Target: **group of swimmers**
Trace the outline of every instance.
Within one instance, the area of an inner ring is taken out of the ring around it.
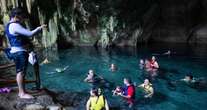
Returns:
[[[132,108],[135,102],[135,92],[136,85],[132,83],[131,79],[129,78],[124,78],[123,82],[124,84],[124,86],[117,86],[114,91],[113,89],[112,92],[113,96],[118,96],[122,97],[127,100],[126,101],[129,108]],[[107,100],[106,100],[101,92],[99,92],[100,90],[100,86],[96,87],[98,86],[92,88],[90,92],[91,96],[88,101],[87,104],[87,110],[99,110],[104,109],[108,110],[109,107],[108,106]],[[95,74],[94,70],[90,69],[88,72],[87,76],[84,80],[84,81],[92,84],[92,85],[99,84],[104,84],[104,87],[111,87],[108,85],[106,85],[108,81],[103,78],[102,76]],[[143,83],[137,86],[138,87],[144,90],[145,95],[143,96],[146,98],[150,98],[152,97],[154,93],[154,89],[153,88],[152,83],[150,83],[149,79],[145,79]],[[151,60],[145,60],[145,62],[142,60],[140,60],[140,66],[143,66],[147,71],[154,70],[159,68],[159,65],[154,56],[153,56]],[[113,72],[117,71],[118,69],[118,68],[115,64],[111,64],[109,70]],[[101,109],[99,109],[100,107]],[[102,97],[99,97],[100,96]]]
[[[144,93],[144,98],[152,98],[154,94],[154,89],[153,85],[150,81],[150,79],[145,79],[143,83],[139,85],[134,84],[130,79],[131,78],[124,78],[123,82],[124,84],[124,86],[115,86],[117,87],[113,90],[112,91],[112,95],[115,96],[119,96],[124,98],[129,108],[132,108],[135,102],[135,97],[136,87],[140,88]],[[109,108],[108,103],[106,99],[103,95],[100,88],[94,88],[96,89],[91,89],[90,93],[91,95],[87,103],[87,110],[103,110],[101,109],[109,110]],[[140,69],[144,69],[146,71],[150,74],[150,71],[156,71],[159,69],[159,65],[155,57],[156,56],[152,56],[151,60],[145,59],[145,62],[142,58],[139,63]],[[97,83],[101,83],[103,84],[107,82],[103,77],[96,74],[95,74],[93,70],[89,70],[87,77],[83,80],[86,82],[93,83],[93,84]],[[207,83],[203,80],[196,78],[195,78],[190,74],[188,75],[187,75],[182,79],[175,81],[175,83],[180,82],[185,82],[189,84],[205,84]],[[117,71],[118,69],[118,68],[115,64],[111,64],[109,70],[113,72]]]

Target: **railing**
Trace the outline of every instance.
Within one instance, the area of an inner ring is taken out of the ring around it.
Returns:
[[[35,83],[36,85],[36,89],[40,89],[41,82],[40,79],[39,68],[39,64],[37,63],[33,65],[35,75],[35,79],[33,80],[24,80],[24,83]],[[7,85],[16,84],[17,83],[15,79],[3,78],[3,81],[2,79],[1,81],[2,77],[1,79],[0,77],[0,85]],[[0,65],[0,70],[8,69],[16,66],[15,65],[14,63],[10,63],[8,64]],[[4,50],[2,49],[4,48],[0,47],[0,51]]]

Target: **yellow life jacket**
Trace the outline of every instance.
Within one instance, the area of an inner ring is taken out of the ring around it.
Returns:
[[[103,95],[98,96],[100,97],[90,97],[90,101],[91,105],[90,106],[90,110],[102,110],[105,106],[105,99]]]
[[[145,84],[143,87],[145,91],[145,92],[150,93],[152,89],[152,84],[150,82],[150,84],[145,86]]]

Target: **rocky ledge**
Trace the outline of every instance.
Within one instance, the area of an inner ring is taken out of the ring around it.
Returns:
[[[66,93],[62,92],[53,92],[46,89],[44,89],[37,91],[33,91],[31,92],[34,97],[35,95],[35,98],[33,99],[21,99],[17,97],[17,92],[18,91],[14,90],[10,93],[4,94],[0,94],[0,110],[77,110],[84,107],[84,103],[86,102],[87,95],[82,93],[78,93],[70,92]]]
[[[18,98],[17,94],[17,90],[12,90],[12,92],[3,94],[0,94],[0,110],[84,110],[86,102],[89,96],[90,95],[86,93],[74,92],[57,92],[51,91],[47,89],[40,89],[42,90],[34,91],[27,91],[36,97],[33,99],[22,99]],[[121,110],[121,108],[119,106],[119,104],[110,104],[110,106],[111,110]]]

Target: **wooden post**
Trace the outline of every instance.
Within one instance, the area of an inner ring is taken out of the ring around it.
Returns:
[[[34,64],[33,67],[35,75],[35,80],[30,80],[32,81],[25,80],[25,83],[35,83],[36,85],[36,89],[40,89],[41,83],[40,78],[39,67],[39,63],[38,62]],[[0,65],[0,69],[5,69],[10,68],[15,66],[15,64],[13,63],[8,63],[10,64]],[[0,81],[0,84],[7,84],[8,83],[9,84],[16,83],[16,80],[8,80],[6,81],[2,81],[4,82]],[[5,48],[2,47],[0,47],[0,51],[1,51]]]
[[[7,85],[8,83],[8,85],[12,84],[16,84],[17,83],[16,80],[8,80],[4,81],[0,81],[0,85],[3,84],[3,85]],[[35,83],[37,81],[35,80],[24,80],[24,83]]]
[[[36,85],[36,88],[39,89],[40,89],[41,83],[40,78],[39,67],[39,63],[38,62],[33,65],[35,76],[36,83],[35,81]]]

